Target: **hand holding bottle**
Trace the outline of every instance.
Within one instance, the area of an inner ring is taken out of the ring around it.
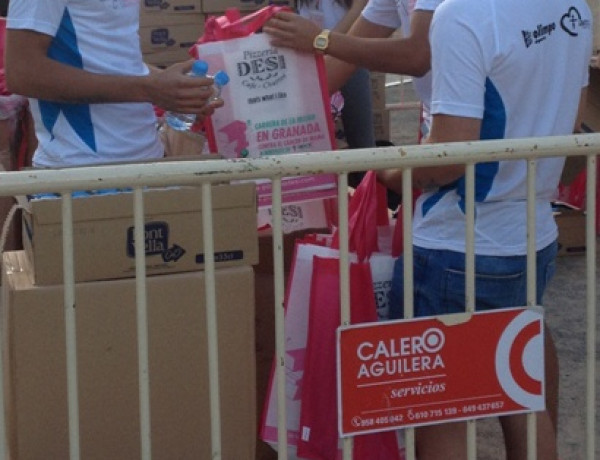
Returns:
[[[215,108],[222,105],[221,92],[223,87],[229,82],[229,78],[226,72],[222,71],[218,71],[214,76],[207,75],[208,65],[205,61],[199,60],[195,60],[191,69],[189,75],[195,78],[207,79],[211,79],[214,90],[211,88],[212,93],[208,98],[206,104]],[[170,111],[165,114],[165,119],[168,125],[177,131],[190,131],[196,120],[197,113],[182,113]],[[212,109],[210,113],[203,113],[203,115],[208,115],[212,114]]]
[[[214,90],[214,80],[208,76],[200,77],[190,75],[195,61],[191,60],[175,64],[165,69],[152,68],[143,90],[147,94],[141,95],[140,100],[149,101],[165,110],[181,113],[191,113],[202,116],[210,116],[215,109],[223,105],[223,101],[212,101]]]

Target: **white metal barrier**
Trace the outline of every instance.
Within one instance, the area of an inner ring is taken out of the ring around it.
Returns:
[[[130,187],[134,189],[134,205],[140,402],[141,450],[143,460],[151,460],[148,354],[144,243],[143,188],[147,186],[194,185],[202,187],[206,285],[206,297],[210,382],[212,433],[212,459],[221,459],[220,406],[218,379],[219,366],[216,327],[215,269],[212,225],[211,184],[231,180],[271,179],[273,187],[273,247],[277,368],[279,421],[279,459],[287,459],[287,441],[284,427],[285,415],[284,370],[283,301],[284,295],[281,178],[288,176],[328,173],[337,173],[339,178],[340,272],[342,323],[349,324],[348,206],[346,185],[348,172],[370,169],[403,168],[403,199],[404,241],[412,241],[411,188],[411,173],[413,168],[454,164],[466,164],[467,267],[466,294],[469,310],[474,310],[474,252],[473,248],[474,196],[474,170],[476,162],[525,159],[528,163],[528,234],[534,236],[533,199],[536,157],[587,156],[587,202],[586,241],[587,317],[586,460],[595,459],[596,377],[596,244],[595,227],[597,154],[600,150],[600,133],[543,138],[430,145],[421,145],[310,153],[253,159],[194,161],[85,167],[59,170],[36,170],[0,173],[0,196],[50,192],[62,193],[63,199],[64,304],[65,308],[70,460],[80,459],[75,321],[75,298],[73,260],[72,192],[77,190]],[[535,305],[535,240],[528,238],[528,305]],[[536,459],[535,416],[528,415],[528,459]],[[412,247],[405,244],[405,282],[412,287]],[[475,421],[468,422],[469,459],[476,459],[475,434]],[[414,432],[410,428],[406,432],[407,459],[414,459]],[[405,289],[406,317],[412,317],[412,289]],[[344,440],[344,459],[351,459],[352,441],[351,437]],[[5,434],[4,401],[0,397],[0,432]],[[0,452],[0,460],[10,459],[6,439]],[[0,394],[4,394],[2,386],[3,378],[0,374]]]

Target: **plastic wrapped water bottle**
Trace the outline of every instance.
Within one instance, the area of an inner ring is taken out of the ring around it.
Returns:
[[[207,75],[208,65],[206,61],[200,60],[195,60],[190,71],[189,76],[200,77],[204,78],[208,77],[213,79],[216,92],[216,94],[212,99],[220,97],[222,87],[229,82],[229,78],[226,72],[222,71],[218,71],[214,76]],[[196,120],[196,114],[185,114],[173,112],[167,112],[165,116],[165,121],[171,128],[177,131],[189,131]]]

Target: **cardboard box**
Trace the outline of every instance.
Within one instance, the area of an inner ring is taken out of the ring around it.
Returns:
[[[37,146],[33,121],[31,114],[27,106],[27,99],[21,96],[13,95],[0,96],[0,104],[3,108],[0,120],[0,171],[14,171],[31,164],[31,158]],[[22,249],[21,232],[21,210],[14,211],[13,207],[17,204],[15,198],[11,196],[0,196],[0,226],[7,225],[6,234],[2,250],[13,250]]]
[[[148,14],[155,14],[159,13],[164,14],[179,14],[200,13],[202,9],[202,0],[172,0],[168,1],[162,0],[140,0],[140,16],[141,18]]]
[[[558,238],[558,256],[581,255],[585,255],[586,251],[586,234],[585,226],[586,216],[583,210],[573,209],[565,207],[560,207],[560,210],[555,214],[555,218],[558,228],[559,235]]]
[[[590,68],[590,79],[587,91],[587,100],[583,116],[583,130],[591,132],[600,132],[600,68]]]
[[[191,155],[201,155],[206,145],[206,139],[203,134],[191,131],[178,131],[172,128],[166,121],[161,127],[159,133],[163,144],[165,148],[165,152],[164,154],[166,158],[174,158]]]
[[[135,260],[133,212],[133,193],[124,192],[115,194],[97,195],[73,199],[73,233],[75,276],[76,282],[119,278],[135,276]],[[198,270],[204,267],[201,189],[196,187],[149,189],[144,192],[145,224],[146,271],[148,275]],[[257,217],[255,183],[217,185],[212,187],[214,248],[217,266],[251,265],[258,262]],[[62,284],[62,199],[56,198],[26,201],[23,216],[23,245],[32,262],[36,285]]]
[[[140,25],[139,32],[141,49],[143,54],[168,51],[175,52],[175,50],[183,51],[187,52],[204,33],[204,24],[205,16],[199,12],[192,14],[181,15],[171,14],[148,14],[140,18]],[[191,58],[188,54],[186,58]]]
[[[177,63],[183,62],[192,58],[186,49],[182,48],[175,49],[167,49],[163,51],[159,51],[143,54],[143,59],[146,64],[162,68],[165,68]]]
[[[15,119],[0,119],[0,172],[11,171],[16,170],[15,127]],[[19,218],[11,215],[11,210],[16,204],[15,198],[11,196],[0,196],[0,229],[4,224],[8,225],[6,239],[3,250],[9,250],[20,249],[21,243]],[[5,221],[10,218],[10,222]]]
[[[387,141],[391,140],[390,135],[390,115],[388,110],[373,110],[374,129],[375,135],[375,139],[378,141]]]
[[[386,81],[386,74],[381,72],[370,72],[371,93],[372,99],[372,104],[373,110],[385,110],[386,104],[386,89],[385,85]]]
[[[588,3],[592,12],[593,19],[592,22],[594,29],[594,37],[593,35],[594,40],[593,44],[594,46],[593,50],[593,54],[597,54],[600,53],[600,4],[595,0],[588,0]]]
[[[220,15],[229,8],[236,8],[242,11],[252,11],[260,9],[272,4],[289,6],[294,8],[296,3],[295,0],[202,0],[202,9],[204,13],[218,14]]]
[[[284,234],[300,231],[304,229],[326,228],[333,226],[333,219],[336,217],[333,211],[337,204],[337,200],[332,198],[331,199],[315,200],[282,205],[282,230]],[[258,225],[258,229],[271,228],[272,224],[272,207],[260,208],[257,215]]]
[[[32,283],[27,259],[22,251],[4,253],[2,314],[4,319],[5,382],[10,458],[14,460],[68,459],[68,437],[64,311],[62,286],[35,287]],[[149,371],[150,383],[152,458],[158,460],[209,460],[211,443],[204,279],[203,271],[183,274],[148,277]],[[77,342],[81,459],[135,460],[140,458],[138,376],[135,293],[134,279],[76,284],[77,318]],[[254,460],[256,429],[253,272],[251,267],[234,267],[216,270],[215,282],[218,322],[222,455],[223,459]]]

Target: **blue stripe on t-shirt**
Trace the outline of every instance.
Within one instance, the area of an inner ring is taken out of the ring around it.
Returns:
[[[44,125],[53,137],[53,129],[61,111],[73,129],[81,139],[92,151],[96,151],[96,142],[91,117],[90,104],[57,103],[40,99],[39,103],[41,119]],[[65,10],[57,34],[53,39],[48,51],[48,57],[64,64],[83,69],[83,60],[77,44],[77,35],[67,7]]]
[[[502,139],[505,137],[506,123],[506,110],[502,98],[494,84],[487,77],[485,85],[484,112],[480,132],[480,140]]]
[[[488,78],[485,85],[484,108],[484,112],[480,132],[480,140],[503,139],[505,135],[506,123],[506,112],[504,104],[500,95],[494,84]],[[475,169],[475,202],[483,202],[489,194],[495,177],[499,169],[499,162],[478,163]],[[459,205],[460,209],[465,213],[465,179],[464,176],[456,181],[439,188],[438,191],[433,194],[423,202],[422,210],[424,216],[442,199],[444,195],[454,190],[460,196]]]

